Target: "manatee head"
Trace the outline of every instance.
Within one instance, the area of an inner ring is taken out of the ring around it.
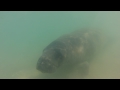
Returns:
[[[44,73],[51,73],[55,72],[58,67],[60,67],[65,57],[65,52],[64,54],[63,50],[59,49],[55,49],[51,48],[51,49],[44,50],[42,55],[39,59],[37,63],[37,68],[36,66],[37,70],[38,70]]]

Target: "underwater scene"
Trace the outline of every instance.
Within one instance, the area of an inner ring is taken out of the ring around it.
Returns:
[[[120,11],[0,11],[0,79],[120,79]]]

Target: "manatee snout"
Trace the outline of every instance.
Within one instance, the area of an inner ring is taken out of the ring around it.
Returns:
[[[37,63],[37,68],[36,66],[37,70],[38,70],[44,73],[51,73],[55,72],[56,68],[56,67],[53,63],[52,61],[42,58],[40,58]]]

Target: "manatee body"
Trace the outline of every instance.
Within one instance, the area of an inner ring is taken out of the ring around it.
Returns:
[[[64,35],[60,37],[54,41],[49,44],[43,51],[43,53],[39,59],[37,63],[37,64],[36,68],[40,71],[44,73],[51,73],[57,71],[59,71],[59,68],[61,68],[67,71],[68,70],[75,67],[76,66],[78,66],[80,70],[86,73],[88,72],[89,64],[89,63],[96,52],[96,51],[100,46],[101,42],[100,33],[98,31],[92,30],[77,30],[79,31],[75,31],[67,35]],[[72,68],[67,68],[70,67]]]

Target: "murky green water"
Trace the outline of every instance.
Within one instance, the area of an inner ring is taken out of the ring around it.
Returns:
[[[99,55],[95,58],[94,62],[92,62],[90,68],[90,72],[88,76],[85,78],[120,78],[120,25],[120,12],[110,11],[112,12],[102,11],[104,12],[94,11],[62,11],[64,12],[58,11],[38,11],[34,12],[22,11],[0,11],[0,77],[1,79],[6,78],[14,78],[12,79],[21,78],[19,79],[24,78],[26,79],[31,78],[79,78],[79,75],[75,72],[77,71],[72,71],[70,74],[66,75],[62,73],[60,74],[43,74],[40,72],[36,70],[36,65],[37,61],[41,54],[43,49],[52,41],[64,34],[69,33],[74,30],[81,28],[99,28],[104,29],[105,33],[110,35],[114,40],[114,42],[112,45],[108,45],[109,48]]]

